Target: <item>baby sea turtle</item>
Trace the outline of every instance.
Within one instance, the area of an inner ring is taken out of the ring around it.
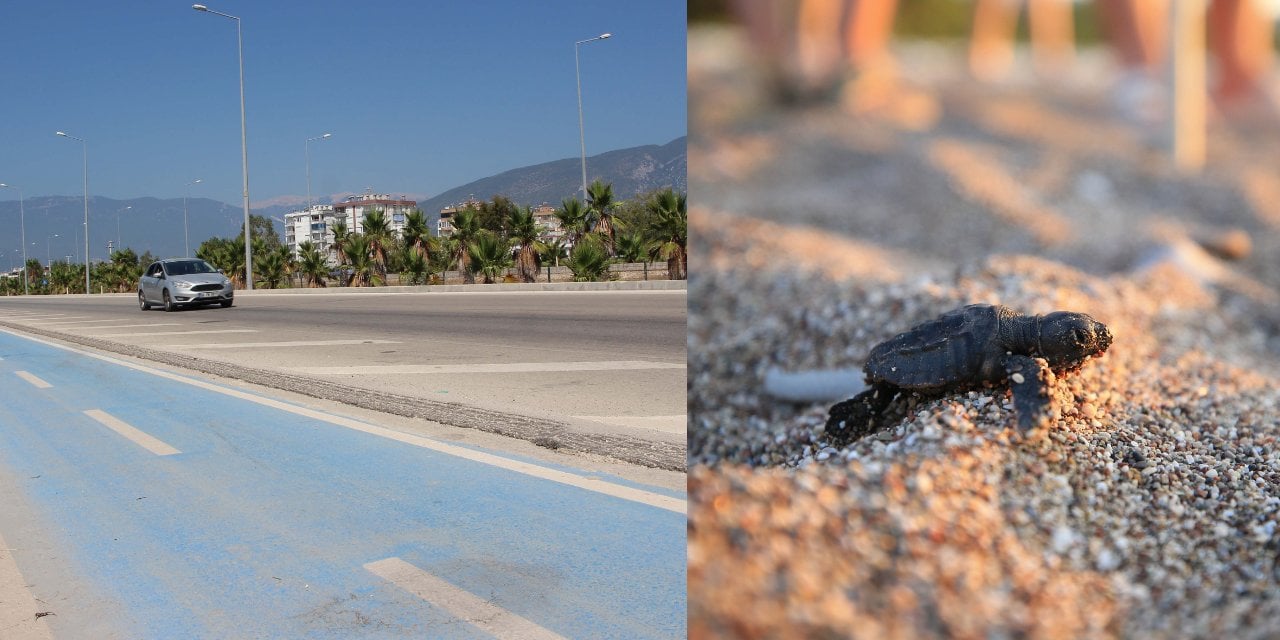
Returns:
[[[1106,327],[1086,314],[1061,311],[1043,315],[1024,315],[1003,306],[974,303],[924,323],[874,347],[863,369],[870,388],[831,407],[825,431],[840,446],[873,432],[873,421],[904,390],[941,394],[990,383],[1010,382],[1019,427],[1026,432],[1049,418],[1050,398],[1044,361],[1054,373],[1075,371],[1091,357],[1103,354],[1113,339]]]

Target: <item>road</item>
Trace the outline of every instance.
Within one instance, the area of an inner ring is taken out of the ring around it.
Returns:
[[[0,325],[72,339],[85,344],[235,378],[454,425],[486,429],[532,440],[551,439],[559,446],[675,470],[683,469],[685,436],[686,295],[684,291],[488,292],[409,294],[328,292],[316,294],[241,291],[235,307],[194,309],[172,313],[140,311],[130,295],[23,297],[0,300]]]
[[[598,463],[478,431],[434,425],[90,350],[2,330],[0,339],[0,637],[125,638],[676,638],[685,636],[685,499],[680,474]],[[209,320],[266,334],[253,340],[279,339],[266,326],[293,317],[286,300],[278,308],[256,299],[239,309],[173,314],[131,312],[134,319],[196,323]],[[416,315],[394,322],[403,328],[378,332],[373,312],[332,311],[311,300],[308,328],[326,322],[367,339],[406,338]],[[58,308],[79,315],[125,317],[116,300],[91,300]],[[475,323],[487,315],[483,303],[466,303]],[[29,319],[50,308],[34,305],[23,309]],[[466,322],[458,319],[453,335],[465,335]]]

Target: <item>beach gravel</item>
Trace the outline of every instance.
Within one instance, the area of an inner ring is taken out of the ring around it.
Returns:
[[[937,121],[913,128],[839,105],[784,114],[696,107],[734,89],[731,66],[699,46],[725,37],[691,34],[691,137],[692,253],[689,304],[689,629],[691,638],[881,638],[1277,637],[1280,630],[1280,331],[1275,298],[1280,225],[1249,193],[1266,191],[1247,169],[1272,152],[1242,136],[1216,138],[1217,166],[1201,175],[1183,176],[1146,148],[1143,139],[1078,98],[1015,87],[980,95],[942,80],[914,85],[937,102]],[[888,411],[881,431],[843,447],[832,446],[823,430],[828,404],[783,402],[761,391],[767,372],[859,368],[873,345],[953,308],[970,303],[1002,304],[1026,313],[1084,311],[1107,325],[1115,338],[1109,352],[1053,382],[1055,415],[1048,428],[1019,432],[1007,387],[984,388],[939,398],[910,397]],[[1251,240],[1205,255],[1209,270],[1163,249],[1208,230],[1239,229]]]

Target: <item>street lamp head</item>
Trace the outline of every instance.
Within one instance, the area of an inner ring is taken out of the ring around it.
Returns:
[[[208,9],[205,5],[199,4],[194,4],[192,8],[195,10],[200,11],[208,11]]]
[[[69,135],[62,131],[57,131],[56,134],[57,136],[68,137],[66,136]]]
[[[330,133],[326,133],[321,136],[323,138],[328,138],[332,136],[332,134]]]
[[[613,35],[610,33],[605,33],[601,35],[598,37],[601,39],[607,39],[611,37]]]
[[[194,180],[193,184],[201,183],[202,181],[202,179],[198,179]]]

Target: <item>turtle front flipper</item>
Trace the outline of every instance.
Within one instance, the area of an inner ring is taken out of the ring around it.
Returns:
[[[835,446],[842,447],[873,432],[872,422],[892,401],[901,390],[895,385],[883,382],[877,382],[870,388],[849,399],[836,404],[831,407],[825,429],[827,435]]]
[[[1024,433],[1036,428],[1047,425],[1051,416],[1051,398],[1048,380],[1053,373],[1037,359],[1026,356],[1009,354],[1005,357],[1003,363],[1011,387],[1019,428]]]

